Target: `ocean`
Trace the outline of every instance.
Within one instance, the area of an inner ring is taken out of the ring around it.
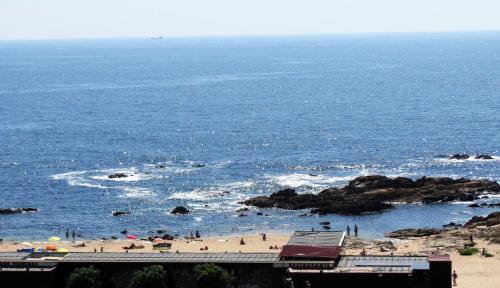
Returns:
[[[153,234],[159,229],[182,236],[198,229],[204,236],[252,234],[266,231],[287,232],[300,229],[321,229],[321,221],[330,221],[333,231],[359,224],[361,237],[380,238],[387,231],[411,227],[438,227],[451,221],[462,223],[474,215],[485,215],[495,209],[466,207],[470,203],[397,205],[396,209],[356,216],[331,215],[298,217],[306,212],[251,208],[246,217],[239,217],[240,201],[259,195],[267,195],[286,187],[296,188],[300,193],[317,192],[329,187],[342,186],[356,176],[372,174],[409,177],[436,176],[500,179],[500,33],[436,33],[432,34],[394,34],[305,36],[80,40],[0,41],[0,207],[36,207],[39,212],[0,216],[0,239],[41,239],[75,229],[85,238],[119,236],[122,229],[141,236]],[[449,160],[444,156],[456,153],[494,155],[492,160]],[[192,211],[187,215],[173,215],[169,212],[180,204]],[[114,173],[134,174],[126,178],[107,178]],[[130,211],[131,215],[111,216],[117,210]]]

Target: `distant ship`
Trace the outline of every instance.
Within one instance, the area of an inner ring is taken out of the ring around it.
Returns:
[[[164,38],[162,36],[158,36],[156,37],[152,37],[149,39],[156,40],[160,40]]]

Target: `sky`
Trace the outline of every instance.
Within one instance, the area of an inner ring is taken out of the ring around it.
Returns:
[[[265,35],[363,33],[422,32],[443,31],[500,31],[500,0],[175,0],[0,0],[0,39],[95,38],[173,36],[217,36],[240,35]]]

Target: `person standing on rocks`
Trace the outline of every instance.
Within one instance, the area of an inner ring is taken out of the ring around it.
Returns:
[[[347,235],[350,236],[350,227],[348,224],[346,228],[347,232]]]
[[[453,282],[453,286],[457,286],[457,280],[458,276],[455,270],[453,270],[452,277]]]
[[[354,229],[355,238],[356,237],[358,237],[358,232],[359,228],[358,228],[357,224],[355,224]]]

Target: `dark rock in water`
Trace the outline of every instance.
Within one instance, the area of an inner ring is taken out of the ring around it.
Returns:
[[[447,158],[450,159],[461,160],[465,160],[470,158],[470,155],[466,154],[454,154],[452,155],[451,155]]]
[[[36,208],[0,208],[0,215],[16,214],[26,212],[35,212],[39,210]]]
[[[330,222],[328,221],[324,221],[319,223],[321,225],[330,225]]]
[[[162,236],[162,239],[165,240],[174,240],[175,237],[174,236],[169,234],[166,234]]]
[[[177,206],[179,207],[175,207],[171,212],[173,214],[188,214],[190,211],[186,208],[182,206]]]
[[[191,167],[194,168],[200,168],[206,166],[205,164],[195,163],[196,164],[192,164]]]
[[[264,214],[261,212],[257,212],[256,214],[257,216],[261,216]]]
[[[312,177],[317,177],[318,175],[319,174],[315,174],[309,173],[311,174],[307,174]]]
[[[166,230],[165,230],[159,229],[161,230],[157,230],[156,233],[158,234],[162,234],[166,233]]]
[[[166,168],[166,165],[164,164],[160,164],[155,167],[157,168]]]
[[[246,214],[243,213],[239,214],[239,217],[245,217],[248,215]]]
[[[119,178],[125,178],[129,176],[123,173],[114,173],[116,174],[109,175],[108,178],[112,179]]]
[[[493,212],[489,214],[489,215],[485,217],[479,216],[473,216],[464,226],[464,227],[469,228],[471,228],[479,226],[492,226],[500,224],[500,211],[496,211],[498,212]]]
[[[297,215],[300,217],[305,217],[309,215],[307,214],[304,213],[304,214]]]
[[[393,207],[392,202],[413,203],[417,202],[430,203],[436,203],[456,201],[472,201],[478,199],[485,190],[494,193],[500,192],[500,185],[496,182],[488,180],[473,180],[462,178],[456,179],[445,177],[438,178],[424,177],[414,180],[404,177],[390,178],[380,175],[370,175],[355,178],[342,188],[332,188],[326,189],[317,194],[297,194],[295,190],[289,188],[279,191],[268,196],[259,196],[240,203],[261,208],[278,208],[291,210],[312,209],[310,213],[323,214],[331,213],[353,215],[370,212],[382,211]]]
[[[246,207],[242,207],[244,208],[237,209],[236,212],[246,212],[250,211],[250,209]]]
[[[400,238],[417,237],[421,237],[433,235],[438,234],[442,231],[438,229],[433,229],[423,228],[421,229],[404,229],[393,231],[394,232],[384,233],[385,237],[392,238]]]
[[[330,230],[332,228],[330,226],[326,225],[322,226],[322,228],[326,230]]]
[[[115,236],[113,236],[111,237],[109,238],[113,240],[119,239]]]
[[[498,203],[480,203],[482,204],[475,203],[468,205],[468,207],[475,208],[491,208],[500,207],[500,202]]]
[[[486,195],[485,196],[481,196],[480,199],[489,199],[490,197]]]
[[[486,160],[492,160],[493,158],[492,156],[483,154],[479,154],[481,155],[477,155],[473,158],[477,159]]]
[[[124,234],[128,234],[128,231],[127,230],[123,230],[119,233]]]
[[[114,216],[118,216],[130,214],[132,213],[128,211],[113,211],[112,214]]]

